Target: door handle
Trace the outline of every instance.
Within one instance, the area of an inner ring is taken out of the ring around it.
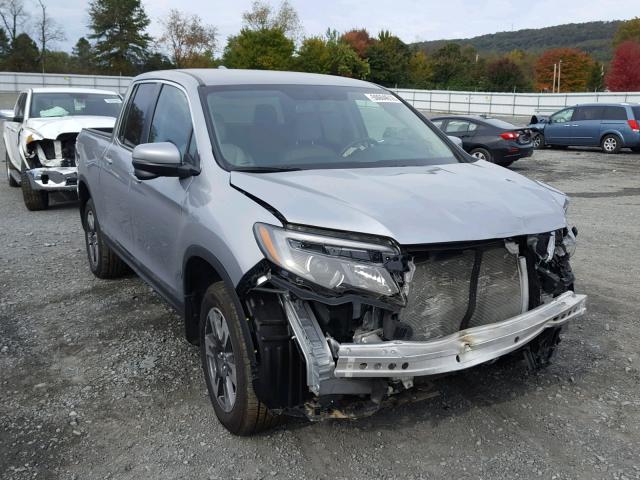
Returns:
[[[563,125],[566,127],[570,127],[573,125],[567,124]]]
[[[113,163],[113,159],[107,156],[103,157],[108,165],[112,165]]]
[[[574,124],[570,126],[574,127],[579,127],[579,125],[577,124]]]

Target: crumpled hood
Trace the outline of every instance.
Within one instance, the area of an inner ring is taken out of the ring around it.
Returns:
[[[280,212],[288,222],[322,228],[364,233],[389,237],[404,245],[481,240],[552,231],[566,226],[563,202],[566,197],[561,193],[506,169],[483,161],[426,167],[406,167],[314,170],[272,173],[231,172],[231,184],[267,203]]]
[[[30,118],[25,122],[25,127],[31,129],[44,138],[55,139],[62,133],[77,133],[84,128],[113,128],[116,120],[114,117],[106,116],[70,116],[66,117]]]

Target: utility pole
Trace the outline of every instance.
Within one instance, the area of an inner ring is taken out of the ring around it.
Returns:
[[[555,93],[556,79],[557,69],[557,65],[555,62],[554,65],[553,79],[552,86],[552,93]]]
[[[562,61],[560,58],[558,66],[558,79],[557,92],[560,93],[560,87],[561,73]]]

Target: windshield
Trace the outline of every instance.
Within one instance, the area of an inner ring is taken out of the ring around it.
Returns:
[[[117,117],[121,106],[121,101],[120,97],[114,94],[94,94],[65,92],[63,93],[34,93],[32,96],[30,110],[30,118],[60,117],[81,115],[96,116],[104,116]]]
[[[233,170],[266,171],[282,169],[344,168],[451,164],[459,161],[447,144],[418,116],[396,98],[382,89],[307,85],[250,85],[252,86],[210,87],[205,90],[206,105],[219,149],[228,167]]]

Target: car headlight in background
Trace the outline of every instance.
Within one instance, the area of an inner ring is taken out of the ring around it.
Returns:
[[[287,229],[257,222],[254,227],[254,234],[257,242],[265,256],[276,265],[302,278],[325,288],[337,290],[359,289],[368,291],[375,294],[389,296],[399,292],[398,286],[384,265],[387,258],[399,254],[390,247],[302,231]]]

